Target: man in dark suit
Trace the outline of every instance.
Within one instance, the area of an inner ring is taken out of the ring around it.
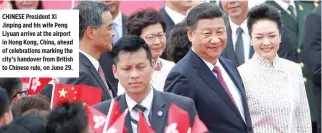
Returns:
[[[308,67],[308,74],[310,78],[313,82],[313,91],[315,96],[315,100],[318,110],[318,117],[317,124],[318,122],[317,129],[317,133],[321,133],[321,5],[318,6],[318,7],[314,9],[310,15],[308,15],[306,22],[305,28],[305,32],[303,42],[303,49],[305,60],[304,60]]]
[[[126,34],[126,27],[127,16],[122,13],[120,9],[120,1],[116,0],[118,1],[101,0],[105,5],[109,6],[110,9],[109,10],[112,15],[113,19],[113,29],[115,33],[114,37],[113,38],[113,45],[114,45],[116,41],[124,35]],[[112,72],[112,65],[113,63],[111,53],[108,51],[106,51],[100,56],[99,61],[106,76],[111,82],[113,86],[117,93],[118,87],[118,81],[114,76]]]
[[[113,21],[111,13],[108,11],[109,7],[102,3],[93,1],[82,1],[73,9],[78,9],[80,15],[79,19],[80,23],[79,32],[79,46],[80,50],[79,57],[79,78],[65,78],[59,79],[59,83],[72,84],[83,84],[96,87],[102,88],[102,101],[110,99],[116,96],[116,92],[113,87],[109,80],[106,78],[98,60],[100,56],[103,52],[108,51],[112,49],[112,38],[114,34],[112,29]],[[51,97],[52,85],[48,85],[42,90],[41,94]]]
[[[189,1],[178,1],[168,0],[166,1],[165,2],[165,6],[160,9],[160,13],[163,17],[166,24],[166,36],[168,37],[175,24],[180,23],[185,17],[185,16],[190,8],[193,6],[197,4],[197,2]],[[168,58],[165,50],[161,56],[161,58],[166,59]]]
[[[192,99],[181,96],[175,95],[170,93],[162,92],[156,90],[151,87],[150,83],[153,71],[152,64],[152,56],[149,47],[141,37],[133,35],[126,35],[121,38],[113,48],[112,52],[113,54],[113,62],[114,60],[113,71],[114,75],[119,79],[120,83],[125,89],[125,93],[115,98],[119,103],[120,109],[122,113],[127,107],[129,109],[129,113],[127,114],[125,123],[127,130],[127,132],[132,133],[132,132],[137,133],[138,109],[139,109],[143,112],[144,116],[151,126],[155,132],[159,133],[163,133],[167,124],[168,112],[170,104],[175,104],[189,113],[190,117],[190,124],[192,125],[194,118],[197,113]],[[108,113],[111,102],[111,100],[109,100],[93,106],[98,110],[106,114]]]
[[[227,14],[228,15],[227,20],[226,30],[227,32],[227,46],[224,51],[223,50],[222,56],[232,61],[238,66],[239,66],[252,57],[254,53],[254,50],[250,42],[250,39],[248,30],[247,25],[248,5],[248,1],[243,1],[233,0],[231,1],[221,1],[223,9]],[[289,40],[286,34],[286,32],[283,32],[282,36],[282,40],[280,44],[280,47],[278,51],[279,56],[286,59],[293,61],[296,61],[295,55],[293,51],[292,45]]]
[[[182,59],[176,64],[168,75],[165,85],[165,91],[188,97],[193,99],[200,118],[205,124],[211,132],[220,133],[252,133],[253,131],[244,87],[240,76],[235,65],[230,61],[224,58],[220,57],[222,51],[226,45],[226,36],[224,12],[216,5],[212,3],[203,3],[191,9],[187,16],[187,32],[189,40],[192,42],[192,48],[183,59]]]

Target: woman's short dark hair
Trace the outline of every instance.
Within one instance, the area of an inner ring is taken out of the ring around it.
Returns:
[[[12,9],[19,9],[16,5],[16,0],[11,0],[10,2],[12,6]],[[43,5],[42,0],[38,0],[38,5],[36,9],[43,9]]]
[[[282,28],[283,24],[282,23],[281,15],[278,10],[278,9],[272,6],[265,3],[262,3],[262,4],[252,7],[248,13],[247,27],[248,27],[250,37],[251,37],[252,29],[254,27],[252,27],[257,21],[265,19],[273,21],[277,24],[278,29],[281,35],[282,31],[283,33]]]
[[[141,34],[142,29],[150,25],[160,23],[163,29],[163,31],[166,31],[166,25],[162,16],[159,12],[152,8],[148,8],[146,9],[137,11],[129,16],[126,24],[127,34],[140,36]]]
[[[48,98],[44,96],[40,95],[36,95],[34,96],[29,96],[23,97],[12,104],[11,110],[14,117],[18,116],[26,112],[27,111],[32,109],[43,110],[49,111],[50,109],[50,102]]]
[[[188,52],[191,47],[192,44],[191,43],[189,40],[187,33],[187,27],[186,20],[183,20],[183,21],[179,23],[174,26],[167,41],[167,49],[166,49],[169,60],[173,61],[176,63],[184,57]]]

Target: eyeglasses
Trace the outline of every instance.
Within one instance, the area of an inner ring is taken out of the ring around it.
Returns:
[[[163,40],[167,37],[165,37],[166,33],[162,33],[155,35],[153,34],[146,36],[146,40],[150,42],[155,42],[156,38],[160,39],[158,40]]]
[[[18,94],[22,94],[22,93],[26,95],[27,97],[28,93],[28,90],[24,90],[24,91],[17,92],[13,97],[14,99]]]

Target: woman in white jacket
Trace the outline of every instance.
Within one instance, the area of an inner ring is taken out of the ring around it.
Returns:
[[[278,57],[277,53],[281,39],[282,27],[281,17],[277,9],[265,4],[261,4],[253,7],[248,14],[248,21],[247,23],[251,40],[251,44],[253,45],[255,53],[252,58],[238,68],[245,87],[254,133],[312,133],[309,107],[303,78],[301,67],[295,63],[282,58]]]

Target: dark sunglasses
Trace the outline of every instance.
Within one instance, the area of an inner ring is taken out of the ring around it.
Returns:
[[[14,95],[13,98],[15,98],[18,94],[22,94],[23,92],[27,97],[28,93],[28,90],[23,90],[25,91],[16,92],[18,93]]]

